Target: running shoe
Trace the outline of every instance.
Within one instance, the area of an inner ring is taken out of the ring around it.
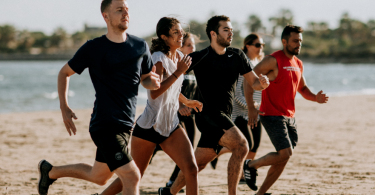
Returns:
[[[241,178],[239,182],[239,184],[246,184],[246,180],[243,178]]]
[[[158,190],[158,195],[172,195],[170,192],[170,188],[166,187],[160,187]]]
[[[258,176],[257,171],[256,169],[248,167],[248,163],[252,160],[250,159],[246,159],[244,163],[243,170],[246,183],[249,187],[251,189],[255,191],[259,188],[257,187],[256,183],[256,176]]]
[[[217,161],[218,163],[218,158],[216,158],[210,162],[211,165],[213,169],[216,169]]]
[[[47,161],[45,160],[41,160],[38,165],[38,170],[40,175],[38,185],[38,193],[41,195],[47,195],[48,193],[49,186],[55,181],[57,180],[55,179],[50,179],[49,177],[49,173],[53,166]]]

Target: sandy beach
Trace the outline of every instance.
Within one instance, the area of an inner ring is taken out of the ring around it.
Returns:
[[[301,99],[296,100],[296,117],[299,135],[299,142],[290,161],[282,175],[276,183],[268,192],[275,194],[371,194],[375,192],[375,95],[363,95],[359,96],[331,97],[328,104],[322,105]],[[76,114],[79,118],[75,123],[78,129],[77,135],[69,137],[62,122],[61,115],[59,111],[0,114],[0,195],[10,195],[37,194],[36,186],[38,177],[37,164],[42,159],[46,159],[55,165],[82,163],[93,164],[95,156],[95,147],[88,132],[88,128],[91,110],[76,110]],[[158,187],[164,186],[174,168],[174,163],[164,152],[158,152],[152,163],[148,168],[141,184],[141,194],[157,194]],[[217,169],[213,170],[209,165],[199,174],[200,184],[200,194],[208,195],[227,194],[226,167],[230,154],[226,154],[220,157]],[[92,194],[101,192],[106,186],[100,186],[81,180],[65,178],[56,181],[50,188],[50,195]],[[258,157],[275,150],[265,132],[263,132],[262,141],[257,156]],[[268,167],[259,168],[258,186],[260,185],[265,177]],[[238,185],[239,194],[255,194],[245,185]],[[137,113],[141,112],[143,108],[138,108]]]

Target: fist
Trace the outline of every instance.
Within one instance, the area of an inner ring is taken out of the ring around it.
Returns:
[[[152,85],[153,90],[159,89],[160,87],[160,77],[156,72],[156,66],[153,66],[152,70],[149,77],[151,82],[151,87]]]
[[[260,74],[259,76],[259,80],[260,84],[264,90],[265,89],[269,86],[270,83],[268,77],[265,75]]]

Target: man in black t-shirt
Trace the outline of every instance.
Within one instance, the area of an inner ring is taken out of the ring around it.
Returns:
[[[204,103],[204,108],[202,112],[196,114],[196,124],[201,133],[201,137],[195,153],[199,170],[201,170],[211,161],[215,158],[222,147],[226,147],[233,152],[228,164],[228,195],[236,195],[237,187],[240,178],[241,168],[249,149],[246,139],[239,130],[233,123],[231,119],[232,107],[234,96],[234,92],[239,75],[242,74],[249,84],[256,90],[262,90],[268,87],[269,83],[267,77],[262,75],[258,78],[252,71],[250,64],[243,52],[239,49],[228,47],[232,41],[233,31],[229,18],[225,16],[214,16],[208,21],[206,31],[211,43],[209,47],[200,51],[189,54],[192,58],[192,64],[187,72],[194,70],[198,86],[197,91],[198,100]],[[164,189],[165,194],[176,194],[185,184],[184,178],[181,171],[170,190]]]
[[[108,33],[102,36],[86,42],[77,52],[74,56],[61,70],[58,76],[58,89],[62,114],[65,125],[69,135],[77,133],[72,118],[77,119],[74,113],[69,107],[66,92],[68,91],[69,77],[76,73],[81,74],[87,67],[96,93],[96,99],[91,117],[89,130],[91,137],[97,148],[95,162],[93,166],[85,164],[76,164],[61,166],[53,166],[45,160],[40,161],[39,166],[40,177],[38,187],[39,194],[47,194],[49,186],[58,178],[67,177],[72,177],[86,180],[103,186],[115,172],[122,181],[123,189],[123,194],[138,194],[139,189],[140,173],[130,154],[128,147],[131,132],[134,122],[139,83],[148,89],[158,89],[160,85],[159,76],[155,73],[147,43],[142,39],[126,33],[129,23],[128,6],[126,0],[103,0],[101,6],[102,14],[107,24]]]

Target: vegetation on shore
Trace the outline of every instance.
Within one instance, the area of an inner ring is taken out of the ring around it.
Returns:
[[[361,61],[371,58],[375,53],[375,20],[370,20],[366,22],[361,21],[351,18],[348,13],[344,13],[340,19],[339,26],[333,30],[326,22],[318,22],[312,21],[308,23],[305,29],[303,47],[301,54],[301,58],[317,59],[328,58],[332,59],[351,58],[362,59]],[[106,33],[106,28],[100,28],[85,26],[84,30],[69,34],[62,28],[57,28],[50,36],[42,32],[32,32],[25,30],[19,30],[11,25],[4,25],[0,27],[0,54],[27,54],[31,55],[44,54],[60,54],[73,53],[83,44],[88,40]],[[255,15],[249,16],[245,25],[249,32],[256,32],[263,36],[266,43],[265,52],[267,54],[281,48],[280,41],[280,35],[284,26],[288,24],[294,24],[294,17],[291,11],[283,8],[276,16],[269,18],[270,27],[266,28],[265,22]],[[188,24],[187,30],[198,35],[204,42],[197,44],[197,49],[201,49],[210,44],[205,32],[205,22],[191,20]],[[232,21],[235,36],[231,46],[241,48],[243,39],[241,36],[240,26],[237,22]],[[151,39],[155,34],[144,38],[150,43]]]

